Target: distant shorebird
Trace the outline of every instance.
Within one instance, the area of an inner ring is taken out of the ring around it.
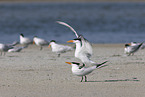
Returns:
[[[8,52],[19,52],[23,49],[28,47],[26,46],[18,47],[14,46],[14,47],[8,50]]]
[[[132,46],[139,45],[141,43],[135,42],[131,42],[130,46],[131,45]],[[145,48],[145,44],[143,43],[141,47],[140,48],[140,49],[144,49]]]
[[[141,44],[133,45],[132,46],[128,44],[125,44],[125,46],[124,50],[125,54],[129,55],[127,56],[134,55],[134,53],[138,51],[142,45],[144,43],[139,43]]]
[[[52,51],[52,52],[56,52],[58,55],[59,58],[60,56],[61,53],[65,53],[65,52],[73,50],[73,48],[69,46],[65,46],[63,45],[57,44],[55,40],[51,40],[49,46],[50,47],[51,45]]]
[[[5,51],[6,52],[10,49],[14,48],[12,47],[14,46],[10,45],[0,43],[0,48],[1,56],[3,51],[4,53],[3,55],[5,55]]]
[[[20,44],[25,45],[25,46],[33,43],[34,42],[30,39],[26,37],[25,38],[23,34],[20,34]]]
[[[83,81],[83,77],[85,77],[85,82],[87,82],[87,78],[86,75],[90,74],[92,71],[94,71],[96,68],[100,68],[104,66],[104,65],[107,61],[104,62],[99,64],[96,64],[97,65],[91,66],[91,67],[85,67],[85,64],[82,65],[79,63],[78,62],[66,62],[67,64],[70,64],[72,66],[72,72],[74,75],[81,76],[82,77],[81,82]],[[80,65],[81,65],[81,66]]]
[[[36,35],[33,39],[33,44],[37,44],[35,45],[40,46],[40,50],[42,50],[42,46],[47,45],[49,45],[49,42],[41,38],[38,38]]]

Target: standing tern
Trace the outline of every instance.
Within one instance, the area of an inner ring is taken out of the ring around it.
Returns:
[[[46,45],[50,45],[48,44],[50,43],[45,40],[41,38],[38,38],[36,35],[33,39],[33,44],[37,44],[35,45],[40,46],[40,50],[42,50],[42,46]]]
[[[92,48],[89,48],[91,47],[87,45],[90,45],[85,42],[88,40],[83,40],[83,42],[81,38],[77,38],[72,40],[66,41],[68,42],[72,42],[76,44],[75,55],[76,58],[80,59],[83,63],[88,64],[94,64],[96,63],[90,60],[92,53]]]
[[[93,52],[91,43],[81,35],[78,35],[78,34],[71,26],[66,23],[59,21],[56,22],[58,23],[68,27],[69,28],[74,32],[77,38],[73,40],[68,41],[68,42],[72,42],[76,44],[75,57],[80,59],[83,63],[88,64],[89,64],[92,63],[90,64],[94,63],[92,64],[96,63],[90,60],[90,59],[92,55],[92,51]]]
[[[144,43],[139,43],[141,44],[134,45],[130,46],[132,45],[126,44],[125,45],[124,53],[128,55],[128,56],[133,55],[134,55],[134,53],[138,51],[142,45]]]
[[[25,36],[22,34],[20,34],[20,44],[25,45],[25,46],[33,43],[33,41],[27,37],[23,37]]]
[[[73,50],[73,48],[69,46],[65,46],[63,45],[57,44],[55,40],[51,40],[49,45],[48,48],[51,46],[52,50],[52,52],[56,52],[58,55],[58,57],[60,57],[60,53],[65,53],[65,52]]]
[[[66,63],[71,65],[72,66],[72,70],[71,68],[73,74],[79,76],[81,76],[82,77],[81,82],[83,81],[83,77],[85,77],[85,82],[87,82],[87,77],[85,76],[89,74],[97,68],[100,68],[106,66],[104,65],[107,61],[104,62],[99,64],[96,64],[96,65],[89,67],[85,67],[85,64],[84,64],[80,66],[80,63],[74,62],[66,62]]]

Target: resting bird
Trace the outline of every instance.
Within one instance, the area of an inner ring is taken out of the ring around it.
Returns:
[[[80,66],[80,63],[76,62],[66,62],[66,63],[71,65],[72,67],[72,72],[74,75],[81,76],[82,77],[81,82],[83,81],[83,77],[85,77],[85,82],[87,82],[87,77],[85,76],[89,74],[97,68],[100,68],[104,66],[104,65],[107,61],[104,62],[99,64],[96,64],[96,65],[89,67],[85,67],[85,64],[84,64]]]
[[[65,53],[65,52],[73,50],[73,48],[69,46],[65,46],[63,45],[57,44],[55,40],[51,40],[48,48],[51,46],[52,50],[52,52],[56,52],[58,55],[59,58],[61,53]]]
[[[40,50],[42,50],[42,46],[46,45],[50,45],[48,44],[50,43],[45,40],[41,38],[38,38],[36,35],[33,39],[33,44],[37,44],[35,45],[40,46]]]
[[[133,55],[134,55],[134,53],[138,51],[142,45],[144,43],[139,43],[141,44],[130,46],[129,44],[125,44],[125,46],[124,53],[128,55],[128,56]]]
[[[33,43],[33,41],[27,37],[23,37],[25,36],[22,34],[20,34],[20,44],[25,45],[25,46]]]
[[[19,52],[23,49],[28,47],[26,46],[18,47],[14,46],[14,47],[8,50],[8,52]]]
[[[0,51],[2,56],[2,53],[3,51],[5,56],[5,52],[9,51],[8,50],[13,48],[13,46],[11,45],[4,44],[0,43]]]

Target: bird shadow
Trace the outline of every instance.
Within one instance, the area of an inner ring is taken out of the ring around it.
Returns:
[[[89,82],[129,82],[134,81],[135,82],[139,82],[141,80],[135,79],[121,79],[117,80],[119,79],[115,79],[113,80],[109,80],[97,81],[86,81]]]

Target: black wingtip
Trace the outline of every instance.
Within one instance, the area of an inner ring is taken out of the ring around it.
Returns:
[[[100,64],[97,64],[96,67],[97,68],[103,67],[105,63],[109,62],[107,61],[104,62]]]

